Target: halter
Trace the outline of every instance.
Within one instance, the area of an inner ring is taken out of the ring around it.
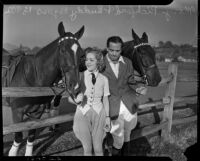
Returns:
[[[139,44],[135,46],[134,45],[134,49],[135,49],[141,46],[150,45],[149,43],[141,43]]]
[[[140,61],[141,66],[140,64],[140,66],[142,71],[142,76],[139,76],[134,74],[135,76],[142,77],[143,80],[141,81],[146,85],[148,85],[148,83],[146,71],[147,71],[157,66],[154,64],[151,65],[147,67],[144,67],[141,62],[141,57],[139,52]],[[138,50],[137,49],[137,48],[142,46],[151,45],[148,43],[141,43],[139,44],[135,46],[134,45],[134,49],[133,53]],[[146,68],[146,70],[143,69]]]

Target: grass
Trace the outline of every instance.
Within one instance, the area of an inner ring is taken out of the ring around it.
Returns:
[[[169,142],[166,142],[158,136],[154,136],[149,139],[149,143],[150,143],[152,147],[152,151],[147,155],[149,156],[154,156],[158,157],[162,156],[166,156],[170,158],[174,161],[185,161],[187,160],[186,156],[184,156],[185,149],[197,142],[197,125],[196,121],[191,123],[186,124],[182,125],[177,125],[172,127],[171,136],[170,134]]]

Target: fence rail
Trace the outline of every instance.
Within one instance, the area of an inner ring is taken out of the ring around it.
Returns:
[[[63,90],[62,88],[54,87],[49,88],[51,87],[3,87],[2,90],[2,96],[5,97],[30,97],[47,96],[52,96],[56,93],[57,94],[61,93]],[[65,96],[66,97],[68,97],[69,96],[67,92],[66,91],[61,94]]]
[[[162,130],[162,136],[167,140],[171,131],[172,124],[178,124],[197,120],[197,116],[193,116],[189,118],[185,118],[180,120],[172,120],[173,108],[174,103],[192,101],[197,101],[197,96],[191,97],[174,97],[175,93],[176,83],[178,81],[197,81],[197,79],[191,78],[187,78],[177,77],[178,63],[173,63],[169,64],[168,71],[168,77],[162,79],[159,86],[167,85],[167,89],[164,98],[151,102],[139,105],[139,109],[142,110],[149,107],[157,106],[161,105],[164,107],[163,114],[163,121],[159,124],[151,125],[138,130],[134,131],[134,134],[130,137],[133,139],[150,134],[159,130]],[[32,121],[8,125],[3,127],[3,136],[14,132],[26,131],[31,129],[35,129],[52,125],[72,121],[73,119],[74,113],[69,113],[71,114],[62,115],[51,118]],[[11,87],[7,88],[2,88],[2,97],[27,97],[48,96],[52,96],[56,93],[60,93],[62,90],[61,88],[53,87],[52,88],[48,87]],[[64,92],[62,97],[68,97],[68,93]]]
[[[53,96],[55,94],[54,91],[58,94],[58,93],[62,92],[63,89],[62,88],[54,87],[20,87],[3,87],[2,90],[2,97],[30,97],[47,96]],[[169,83],[173,76],[172,75],[168,75],[170,76],[163,78],[159,85],[159,86],[163,86]],[[176,81],[185,82],[195,82],[198,80],[194,78],[180,78]],[[62,95],[64,98],[69,96],[67,92],[66,91],[62,93]]]
[[[67,114],[58,116],[51,118],[44,119],[31,121],[14,124],[13,124],[3,127],[3,135],[6,135],[15,132],[25,131],[33,129],[40,128],[56,124],[58,124],[66,122],[73,121],[73,119],[74,113],[69,113],[71,114]],[[153,107],[155,106],[168,104],[168,103],[164,101],[164,102],[161,100],[157,100],[159,101],[153,101],[155,102],[139,105],[139,109],[141,109],[141,110],[149,107]],[[194,97],[178,97],[175,99],[175,103],[181,102],[184,100],[185,102],[192,101],[197,101],[197,96],[192,96]]]

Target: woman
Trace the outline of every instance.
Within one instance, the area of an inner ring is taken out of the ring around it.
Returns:
[[[110,130],[110,126],[109,107],[108,96],[110,95],[109,88],[108,80],[105,76],[100,73],[103,68],[104,63],[103,62],[103,56],[100,49],[95,48],[88,48],[86,51],[86,58],[85,63],[87,70],[81,73],[82,87],[84,86],[83,92],[83,96],[79,95],[78,98],[82,99],[82,104],[78,105],[75,113],[74,120],[73,128],[75,135],[81,142],[83,146],[85,156],[92,156],[92,149],[95,156],[103,156],[103,151],[102,146],[103,140],[107,132],[111,131]]]

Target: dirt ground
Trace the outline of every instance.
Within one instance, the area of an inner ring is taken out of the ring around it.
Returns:
[[[131,141],[131,156],[161,157],[168,157],[175,161],[185,161],[188,159],[184,155],[185,150],[190,146],[197,143],[197,121],[188,123],[174,126],[173,125],[169,142],[164,142],[160,135],[160,131],[138,139]],[[77,139],[72,131],[72,122],[68,122],[59,125],[56,131],[50,132],[48,127],[40,129],[37,134],[37,139],[34,144],[33,156],[83,156],[83,149],[79,140]],[[153,124],[158,123],[162,118],[161,114],[162,110],[154,107],[148,110],[144,116],[144,112],[139,114],[138,124],[138,128],[144,127]],[[197,114],[197,104],[188,104],[174,107],[173,119],[189,117]],[[7,135],[3,137],[4,144],[3,155],[7,156],[10,148],[12,144],[13,135]],[[21,145],[18,156],[22,156],[24,155],[26,140],[26,132],[24,132],[25,136],[24,141]]]

